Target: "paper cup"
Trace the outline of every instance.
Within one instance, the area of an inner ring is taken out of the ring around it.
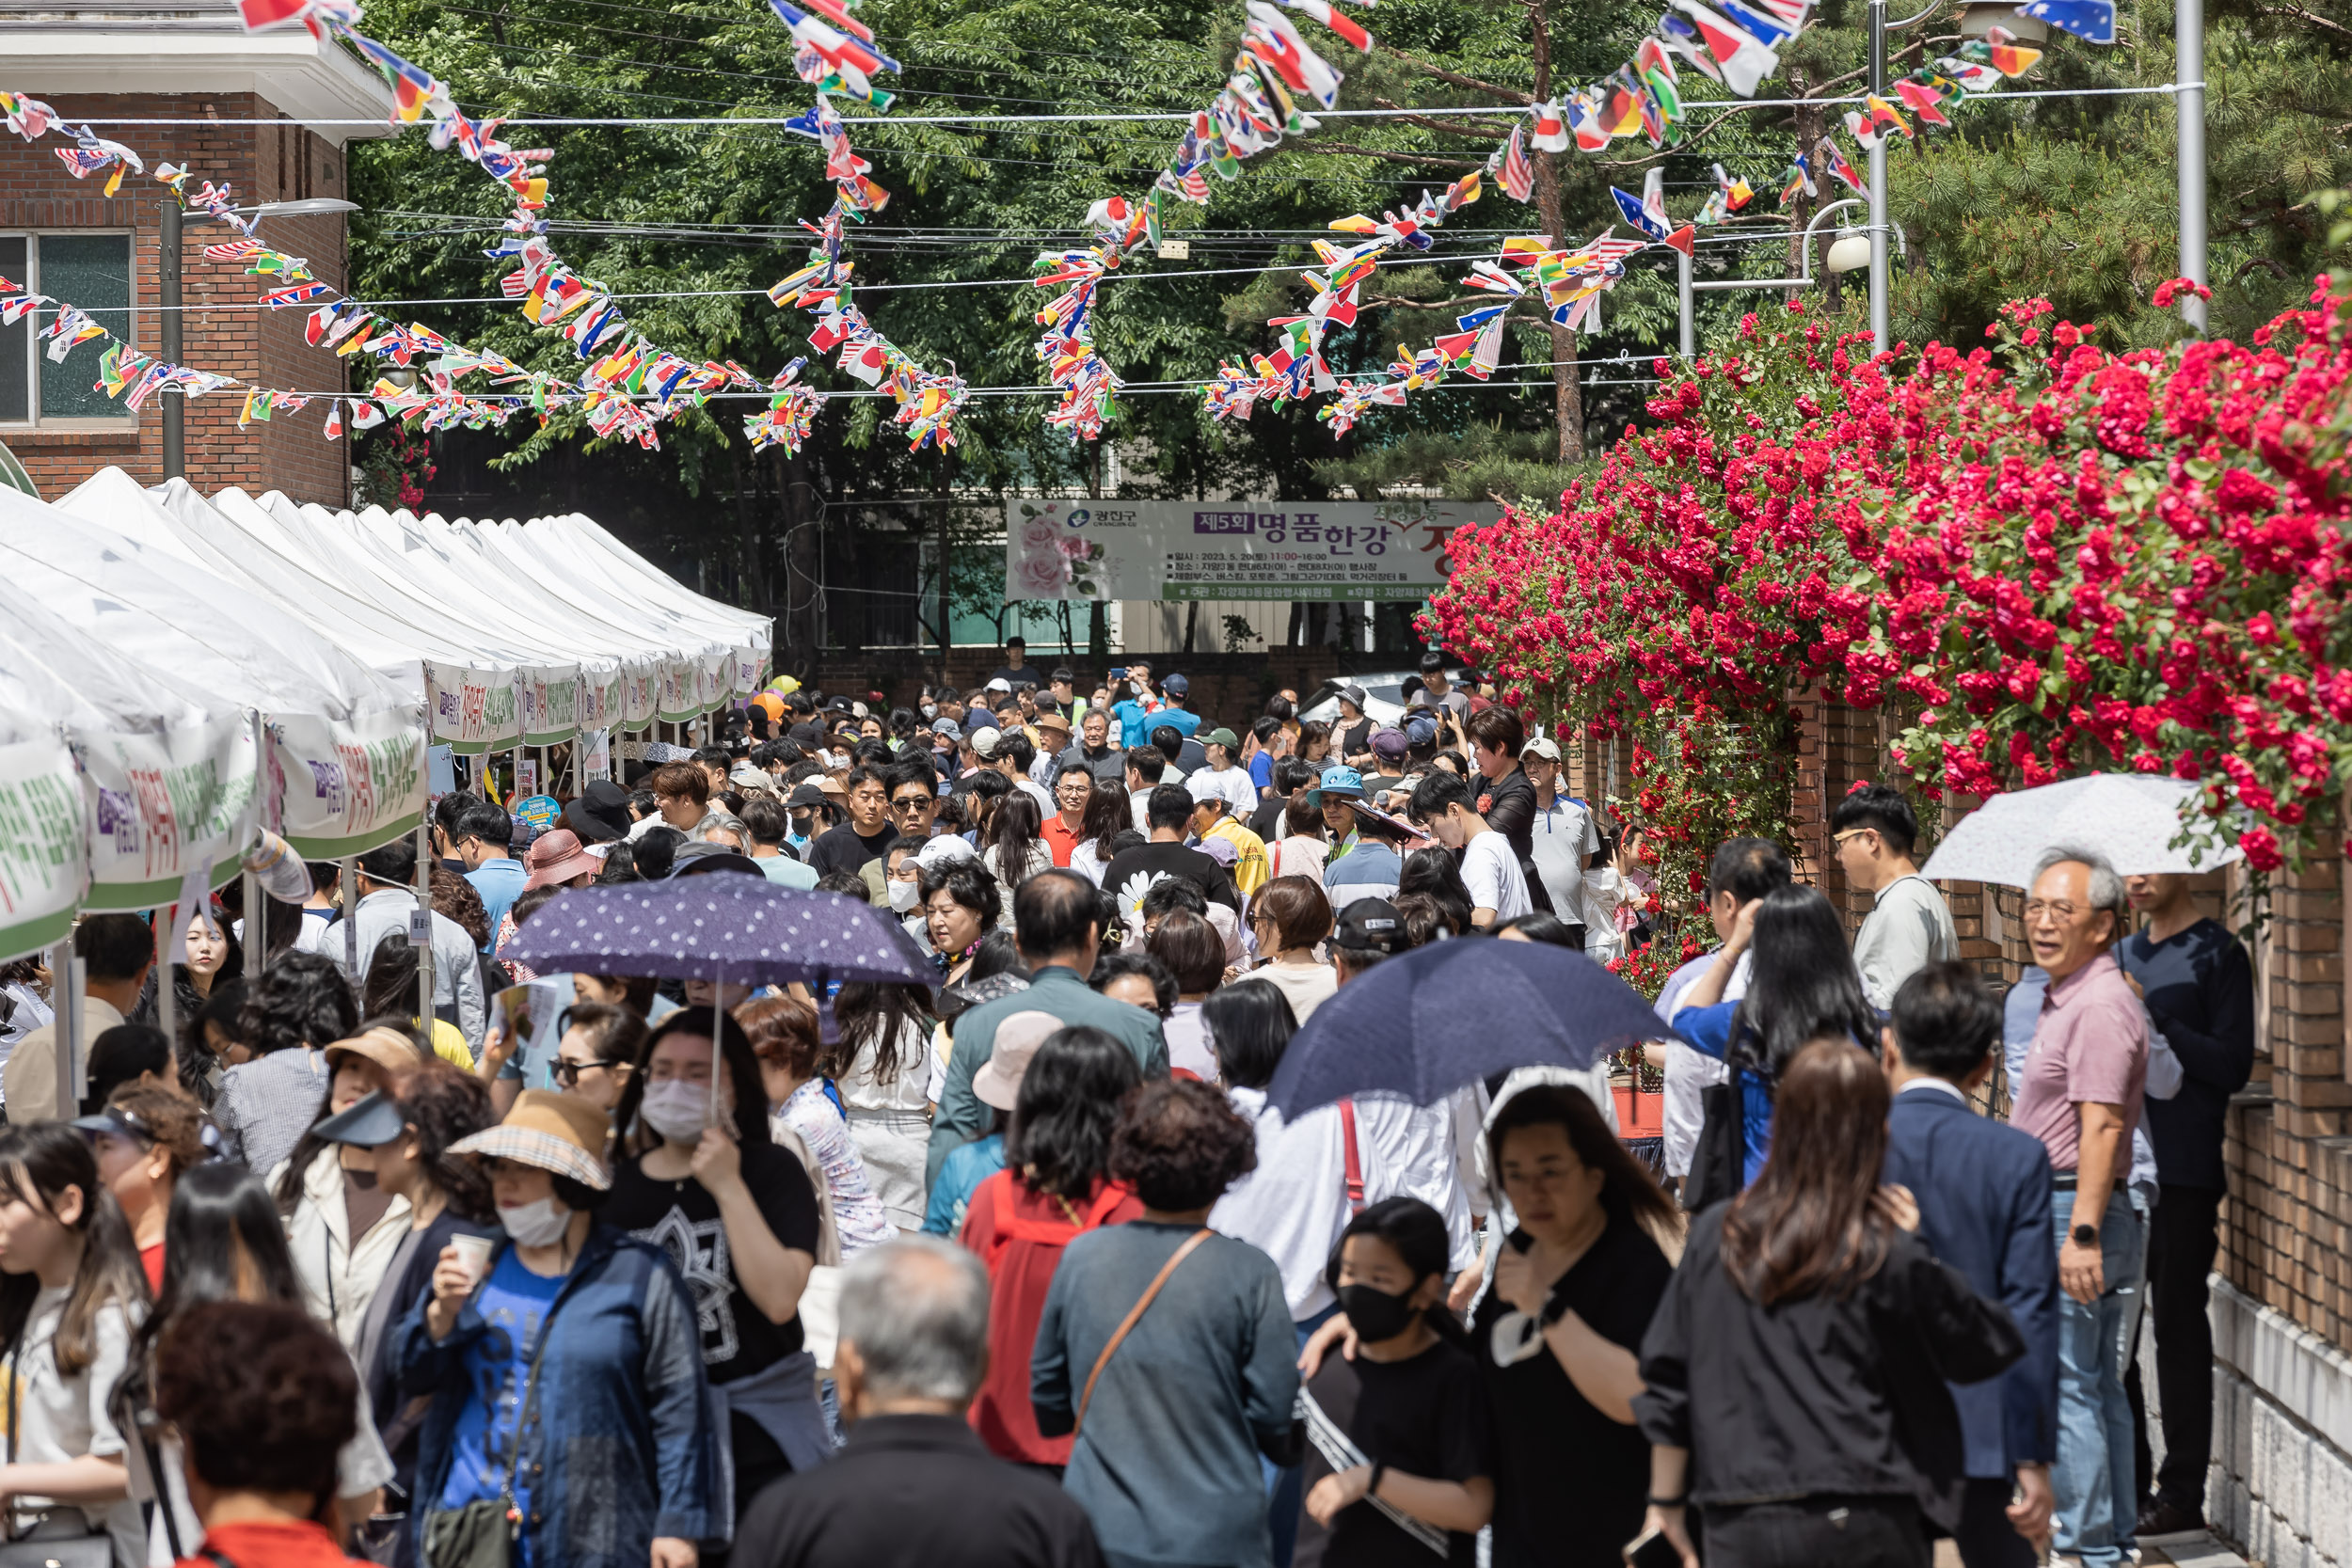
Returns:
[[[478,1286],[489,1272],[495,1244],[490,1238],[466,1234],[457,1234],[451,1237],[449,1245],[456,1250],[473,1283]]]

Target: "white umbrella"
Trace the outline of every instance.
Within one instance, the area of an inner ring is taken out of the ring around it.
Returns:
[[[2172,847],[2196,811],[2201,785],[2171,777],[2125,774],[2096,774],[1992,797],[1950,832],[1920,870],[1930,879],[1963,880],[2027,888],[2041,856],[2056,847],[2072,847],[2099,852],[2120,875],[2205,872],[2241,858],[2239,847],[2197,844]]]

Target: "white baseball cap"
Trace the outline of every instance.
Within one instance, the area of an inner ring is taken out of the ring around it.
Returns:
[[[1529,740],[1522,748],[1521,756],[1536,756],[1548,761],[1557,763],[1562,759],[1562,752],[1556,741],[1548,736],[1538,736]]]

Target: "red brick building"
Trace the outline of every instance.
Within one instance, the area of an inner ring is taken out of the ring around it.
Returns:
[[[101,0],[83,10],[42,0],[0,0],[0,88],[31,95],[139,153],[151,173],[128,173],[110,199],[104,173],[77,181],[56,152],[72,142],[53,130],[34,144],[0,134],[0,277],[78,306],[146,354],[160,353],[159,245],[162,208],[173,196],[151,174],[165,161],[232,188],[238,206],[347,195],[345,150],[352,137],[386,135],[391,97],[377,74],[339,45],[320,42],[300,27],[246,35],[232,0]],[[0,330],[0,441],[14,452],[44,497],[56,498],[105,465],[119,465],[148,483],[164,478],[161,397],[134,413],[93,388],[103,342],[85,342],[56,365],[34,336],[50,318],[45,311]],[[203,256],[204,245],[236,237],[226,225],[191,214],[183,234],[183,363],[276,389],[312,393],[343,388],[347,363],[304,342],[304,309],[254,309],[270,281]],[[206,493],[231,483],[338,506],[349,498],[349,438],[326,440],[323,403],[238,430],[242,392],[226,388],[187,404],[184,443],[187,478]],[[257,235],[271,247],[308,259],[315,277],[340,287],[346,277],[346,233],[342,214],[263,216]],[[139,119],[199,121],[175,126],[103,123]],[[305,128],[293,118],[370,122]]]

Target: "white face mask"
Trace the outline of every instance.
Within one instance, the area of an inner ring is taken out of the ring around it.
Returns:
[[[916,907],[920,884],[893,879],[889,882],[887,890],[890,906],[893,911],[903,914],[913,912]]]
[[[648,1085],[640,1108],[644,1121],[669,1142],[694,1143],[710,1122],[710,1085],[676,1079]]]
[[[517,1206],[499,1206],[499,1217],[509,1236],[517,1245],[532,1247],[551,1246],[563,1238],[571,1219],[571,1210],[550,1196]]]
[[[935,704],[923,704],[920,709],[922,716],[927,721],[935,720],[938,715],[938,709]]]

